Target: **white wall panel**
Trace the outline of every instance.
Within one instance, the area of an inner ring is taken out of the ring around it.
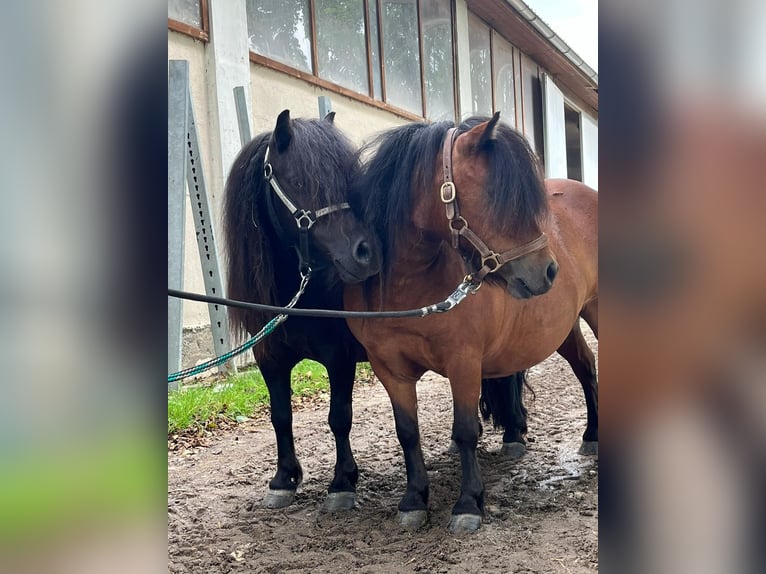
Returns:
[[[543,111],[544,133],[545,169],[545,178],[567,178],[567,163],[564,106],[563,94],[548,75],[543,74],[543,98],[544,102]]]

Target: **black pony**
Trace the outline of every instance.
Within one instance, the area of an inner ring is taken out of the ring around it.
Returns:
[[[298,306],[341,310],[343,282],[358,282],[379,272],[380,258],[375,238],[363,228],[347,203],[350,182],[359,166],[352,144],[333,126],[333,113],[323,120],[291,119],[287,109],[279,115],[274,131],[258,135],[241,150],[233,165],[226,185],[223,220],[227,251],[228,296],[234,299],[285,306],[299,290],[302,274],[311,276]],[[342,319],[291,317],[254,348],[254,355],[270,392],[271,416],[278,447],[278,468],[263,504],[273,509],[291,504],[303,474],[295,453],[292,423],[290,373],[293,367],[304,358],[316,360],[327,368],[331,390],[329,424],[336,440],[337,460],[325,507],[329,512],[353,507],[358,473],[348,439],[352,422],[351,396],[356,363],[367,358]],[[254,311],[230,308],[231,326],[238,336],[256,333],[274,316]]]

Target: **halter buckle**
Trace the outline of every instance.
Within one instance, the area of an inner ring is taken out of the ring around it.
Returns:
[[[266,180],[271,180],[273,173],[273,169],[271,164],[269,163],[265,163],[264,166],[264,176]]]
[[[301,210],[295,214],[295,218],[298,228],[308,230],[313,226],[316,220],[315,220],[310,211],[305,210]]]
[[[453,181],[447,181],[442,184],[440,191],[441,201],[446,204],[452,203],[455,199],[456,195],[456,189]]]

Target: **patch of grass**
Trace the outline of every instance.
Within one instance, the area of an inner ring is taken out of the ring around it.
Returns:
[[[269,405],[269,394],[260,371],[256,368],[221,380],[197,386],[182,387],[178,390],[170,392],[168,396],[168,434],[196,428],[202,430],[214,427],[219,417],[235,421],[237,416],[252,416],[255,412]],[[293,398],[313,397],[329,391],[329,382],[325,368],[317,362],[304,360],[293,369],[292,376]],[[370,365],[365,363],[357,366],[357,380],[368,382],[371,376]]]

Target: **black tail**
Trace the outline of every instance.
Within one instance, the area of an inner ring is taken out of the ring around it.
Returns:
[[[527,410],[523,403],[525,387],[531,390],[526,378],[526,371],[520,371],[509,376],[493,379],[483,379],[481,388],[480,411],[485,421],[491,419],[495,428],[503,428],[507,434],[522,436],[527,433]]]

